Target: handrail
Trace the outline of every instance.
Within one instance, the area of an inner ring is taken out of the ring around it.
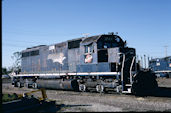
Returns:
[[[41,97],[40,100],[44,100],[47,99],[46,90],[44,88],[40,88],[40,89],[29,92],[23,94],[23,96],[29,95],[36,92],[41,91],[42,95],[42,99]]]
[[[125,60],[125,54],[123,54],[123,59],[122,63],[121,76],[121,81],[123,81],[123,72]]]
[[[133,64],[135,60],[135,55],[132,60],[132,62],[130,68],[130,82],[132,85],[132,70]]]
[[[15,77],[29,76],[46,76],[44,75],[49,76],[60,76],[65,75],[63,76],[68,75],[119,75],[122,73],[118,72],[78,72],[76,73],[50,73],[46,74],[48,73],[34,74],[26,74],[12,75]]]

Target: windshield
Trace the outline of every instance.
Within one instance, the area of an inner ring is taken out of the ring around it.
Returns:
[[[115,35],[111,35],[105,36],[106,35],[103,36],[99,39],[97,43],[98,49],[108,48],[112,48],[117,47],[124,46],[124,43],[120,37]]]

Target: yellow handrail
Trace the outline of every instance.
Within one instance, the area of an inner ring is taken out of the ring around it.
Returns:
[[[29,92],[22,94],[24,95],[22,96],[29,95],[36,92],[41,91],[42,95],[42,98],[39,98],[39,100],[43,100],[47,99],[46,90],[44,88],[40,88],[40,89]]]

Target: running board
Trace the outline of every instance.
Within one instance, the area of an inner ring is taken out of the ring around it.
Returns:
[[[78,76],[83,75],[120,75],[120,72],[81,72],[77,73],[49,73],[35,74],[25,74],[11,75],[15,77],[30,76],[43,76],[41,77],[46,76],[65,76],[70,75],[70,76],[74,75]]]

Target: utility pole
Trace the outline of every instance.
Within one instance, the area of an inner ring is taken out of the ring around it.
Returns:
[[[143,59],[141,55],[141,68],[143,68]]]
[[[144,60],[145,70],[146,68],[146,55],[144,55]]]
[[[136,63],[138,63],[139,57],[138,59],[138,54],[136,57]]]
[[[149,67],[149,66],[150,62],[149,64],[150,58],[148,54],[148,69]]]
[[[167,48],[168,46],[167,45],[163,47],[165,47],[165,57],[167,57]]]

